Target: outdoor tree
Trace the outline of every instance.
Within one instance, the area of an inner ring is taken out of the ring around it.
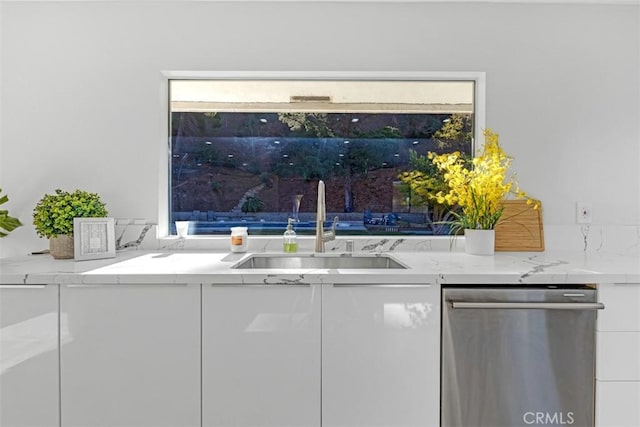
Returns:
[[[329,123],[328,113],[304,113],[294,112],[292,113],[278,113],[278,118],[281,122],[286,124],[292,132],[296,133],[297,135],[324,138],[335,137],[336,135]]]
[[[452,151],[461,150],[467,154],[471,154],[469,150],[471,146],[472,134],[472,122],[470,114],[454,113],[443,123],[442,127],[433,134],[433,139],[440,151]]]

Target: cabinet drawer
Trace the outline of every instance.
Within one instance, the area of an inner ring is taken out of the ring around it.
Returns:
[[[605,310],[599,311],[598,316],[597,329],[600,331],[640,331],[640,284],[603,284],[598,287],[598,295],[599,301],[605,303]]]
[[[596,387],[596,427],[635,427],[640,426],[640,407],[637,402],[640,402],[640,382],[597,382]]]
[[[640,381],[640,332],[597,332],[597,369],[596,376],[599,380],[620,381]]]

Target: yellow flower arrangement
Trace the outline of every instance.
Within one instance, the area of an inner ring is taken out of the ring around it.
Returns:
[[[466,167],[467,163],[459,152],[437,155],[433,153],[428,153],[428,157],[443,175],[446,184],[448,189],[439,191],[432,196],[439,203],[451,206],[459,206],[461,211],[454,214],[457,220],[453,222],[455,232],[461,229],[494,229],[501,217],[503,212],[502,202],[510,193],[519,199],[528,198],[527,203],[534,203],[534,210],[539,206],[530,199],[519,188],[514,175],[508,172],[512,161],[510,157],[505,154],[499,143],[499,135],[486,128],[484,132],[485,143],[479,155],[472,160],[472,168]]]

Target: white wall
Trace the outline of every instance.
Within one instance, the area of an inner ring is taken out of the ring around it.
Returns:
[[[487,125],[499,133],[505,149],[516,158],[515,165],[522,188],[543,201],[545,228],[575,226],[575,200],[593,202],[594,225],[633,226],[640,225],[640,83],[640,15],[638,6],[429,3],[271,3],[169,2],[41,2],[5,2],[0,12],[0,186],[12,197],[8,208],[27,225],[0,242],[0,256],[19,254],[46,247],[46,241],[38,241],[31,223],[31,210],[40,197],[56,188],[73,189],[78,187],[102,194],[112,216],[158,219],[159,156],[164,142],[159,129],[164,107],[161,94],[161,70],[332,71],[486,71],[487,81]]]

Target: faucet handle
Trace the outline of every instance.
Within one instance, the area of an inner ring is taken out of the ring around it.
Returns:
[[[336,236],[336,228],[339,221],[338,220],[338,216],[335,216],[330,230],[322,230],[321,238],[322,242],[327,242],[333,240],[335,240]]]
[[[337,225],[339,222],[339,217],[337,216],[335,216],[333,220],[332,227],[331,225],[331,230],[334,234],[335,236]]]

